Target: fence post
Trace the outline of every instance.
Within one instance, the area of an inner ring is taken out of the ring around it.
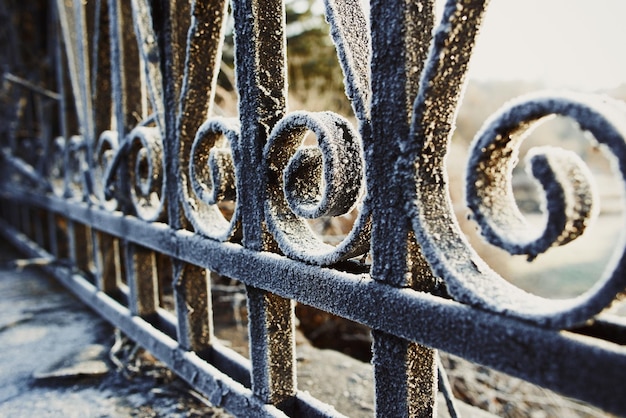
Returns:
[[[129,307],[131,312],[135,315],[143,317],[149,317],[155,313],[159,303],[158,296],[158,282],[155,253],[151,250],[126,241],[125,245],[126,275],[130,292],[129,297]]]
[[[240,95],[239,108],[242,129],[239,147],[242,161],[237,187],[246,192],[239,195],[244,237],[243,242],[244,246],[255,251],[270,250],[272,244],[264,225],[265,165],[262,159],[264,145],[274,124],[284,115],[286,108],[285,16],[283,0],[239,0],[232,3],[237,35],[235,39],[236,45],[237,82]],[[251,344],[252,378],[252,391],[266,402],[288,410],[296,390],[295,375],[295,349],[293,313],[293,306],[290,301],[264,291],[248,286],[249,331]]]
[[[403,143],[409,138],[412,105],[419,87],[419,80],[427,54],[434,22],[433,1],[375,0],[371,2],[372,58],[372,144],[366,144],[367,172],[368,189],[371,193],[373,223],[372,236],[372,278],[392,286],[416,288],[427,292],[435,283],[420,254],[405,210],[406,204],[403,184],[397,174],[396,167]],[[437,382],[436,351],[374,329],[373,361],[376,384],[376,415],[381,418],[393,416],[434,417]]]

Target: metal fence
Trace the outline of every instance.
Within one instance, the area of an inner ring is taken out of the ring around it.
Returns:
[[[298,390],[295,374],[294,302],[302,303],[371,327],[377,417],[434,415],[438,386],[437,353],[440,349],[587,402],[614,414],[626,414],[624,375],[626,368],[626,321],[605,311],[626,289],[623,235],[610,264],[595,285],[580,297],[554,301],[529,294],[506,281],[476,254],[460,229],[449,199],[445,160],[475,40],[488,2],[477,0],[448,0],[440,21],[436,22],[433,1],[372,0],[367,14],[358,0],[325,0],[325,11],[356,122],[330,112],[289,112],[287,105],[285,6],[282,0],[61,0],[49,2],[8,0],[1,4],[3,53],[1,224],[5,238],[30,255],[53,260],[46,268],[83,300],[218,405],[239,416],[337,416],[333,408]],[[531,168],[546,193],[549,222],[540,231],[529,227],[512,198],[511,173],[524,132],[547,115],[562,115],[575,121],[616,157],[616,172],[626,175],[626,112],[622,104],[603,97],[578,94],[536,94],[509,104],[487,123],[472,144],[467,173],[467,202],[489,243],[530,258],[580,236],[594,212],[592,187],[579,157],[548,147],[535,153]],[[244,283],[249,317],[250,361],[234,353],[214,339],[210,271]],[[223,43],[230,21],[234,35],[238,117],[220,117],[214,106]],[[338,243],[328,244],[312,229],[308,220],[338,217],[355,210],[353,229]],[[176,313],[165,311],[161,295],[171,279]],[[308,132],[315,134],[318,143],[303,144]]]

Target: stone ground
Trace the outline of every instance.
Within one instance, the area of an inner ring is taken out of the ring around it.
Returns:
[[[17,270],[10,261],[19,257],[4,243],[0,243],[0,409],[0,417],[228,417],[223,410],[208,405],[184,383],[143,351],[135,349],[131,343],[116,335],[112,327],[73,297],[61,286],[32,267]],[[115,364],[124,365],[120,370]]]

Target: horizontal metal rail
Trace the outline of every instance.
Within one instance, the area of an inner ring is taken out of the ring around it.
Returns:
[[[401,289],[378,283],[363,273],[351,273],[316,267],[267,253],[250,251],[237,244],[216,242],[185,231],[175,231],[164,224],[150,223],[118,213],[111,213],[84,203],[24,192],[4,191],[1,196],[4,200],[43,208],[117,237],[178,259],[239,280],[247,285],[271,291],[279,295],[428,346],[435,347],[573,397],[590,402],[615,413],[623,413],[625,407],[622,392],[622,367],[626,367],[625,319],[614,316],[611,335],[618,340],[613,342],[599,340],[573,332],[546,329],[521,321],[474,309],[451,300],[408,289]],[[192,370],[210,365],[196,354],[181,349],[170,336],[177,325],[172,315],[163,312],[160,331],[156,321],[151,323],[138,317],[79,275],[66,268],[47,267],[50,272],[106,318],[155,354],[215,402],[213,391],[222,384],[199,384]],[[242,385],[249,387],[249,367],[246,360],[217,343],[211,348],[219,354],[208,355],[212,363],[221,358],[216,367],[230,370]],[[50,257],[4,221],[1,224],[4,236],[30,255],[38,257]],[[178,356],[194,360],[191,367],[177,361]],[[215,404],[231,409],[229,402],[221,400]],[[611,323],[598,319],[599,324]]]

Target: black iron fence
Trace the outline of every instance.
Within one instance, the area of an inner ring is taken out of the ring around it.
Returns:
[[[289,111],[287,104],[285,13],[283,0],[168,0],[61,0],[49,2],[7,1],[1,6],[3,55],[1,220],[4,237],[30,255],[51,259],[47,269],[114,325],[144,346],[213,402],[240,416],[337,416],[337,411],[298,389],[295,370],[294,302],[308,305],[371,327],[377,417],[434,415],[438,386],[437,353],[440,349],[587,402],[614,414],[626,414],[623,377],[626,366],[626,320],[606,312],[626,288],[623,238],[597,284],[578,297],[556,301],[532,295],[507,282],[476,253],[462,233],[450,202],[445,160],[475,40],[487,1],[448,0],[440,21],[436,21],[432,1],[371,0],[368,14],[357,0],[325,0],[325,12],[354,114],[354,122],[332,112]],[[606,98],[579,94],[536,94],[509,104],[487,123],[472,144],[467,172],[466,200],[487,241],[503,249],[532,258],[554,246],[566,244],[581,235],[595,212],[591,179],[578,156],[547,147],[535,152],[530,165],[546,194],[548,226],[534,230],[517,209],[511,187],[511,174],[524,132],[549,114],[571,118],[615,156],[617,172],[626,175],[626,113],[623,104]],[[249,324],[250,361],[234,353],[214,339],[210,271],[245,284]],[[229,20],[233,22],[238,116],[222,117],[214,107],[223,44]],[[349,232],[332,244],[316,233],[311,220],[328,221],[349,214],[354,221]],[[173,314],[164,308],[163,293],[171,285],[174,304]]]

